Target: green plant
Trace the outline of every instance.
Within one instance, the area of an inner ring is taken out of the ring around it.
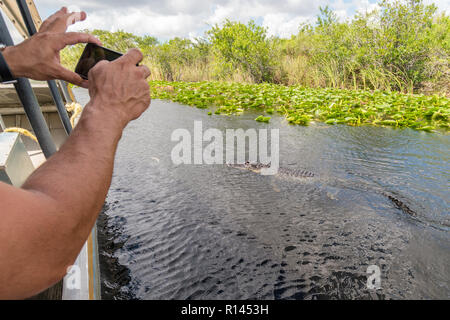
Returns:
[[[273,78],[275,62],[272,55],[271,44],[267,36],[267,30],[257,25],[254,21],[250,21],[247,25],[240,23],[227,20],[222,27],[215,26],[207,32],[208,38],[211,43],[212,52],[214,56],[214,63],[219,76],[227,78],[235,69],[240,69],[248,73],[253,81],[257,83],[266,82],[271,82]]]
[[[247,111],[274,113],[282,114],[289,123],[296,125],[308,125],[314,121],[323,122],[330,125],[343,124],[354,126],[368,125],[387,126],[397,128],[409,128],[426,131],[442,130],[449,131],[450,109],[450,99],[437,95],[432,96],[404,94],[396,92],[353,90],[347,90],[334,88],[322,89],[307,88],[299,86],[287,86],[272,84],[251,84],[216,82],[167,82],[155,81],[151,82],[152,94],[153,98],[170,100],[203,109],[215,109],[214,113],[218,115],[237,115]],[[254,120],[261,122],[269,122],[271,118],[261,115]]]

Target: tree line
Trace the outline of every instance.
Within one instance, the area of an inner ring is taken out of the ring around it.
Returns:
[[[151,36],[139,36],[122,31],[110,32],[103,30],[85,30],[100,38],[104,45],[114,50],[124,52],[133,47],[139,47],[145,55],[144,63],[152,70],[152,80],[179,81],[230,81],[250,83],[272,83],[313,87],[328,87],[350,89],[377,90],[450,94],[450,17],[444,13],[438,13],[436,5],[425,5],[422,0],[382,0],[377,10],[357,13],[351,20],[339,21],[336,15],[329,7],[321,8],[315,22],[299,26],[299,32],[288,39],[268,35],[268,30],[252,21],[246,24],[229,20],[220,25],[213,26],[201,37],[194,39],[176,38],[162,42]],[[66,49],[62,54],[62,63],[73,69],[83,48],[79,45]]]

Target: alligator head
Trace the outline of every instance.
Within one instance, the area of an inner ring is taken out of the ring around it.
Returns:
[[[301,178],[301,179],[306,178],[310,178],[315,176],[315,174],[309,171],[301,169],[279,168],[277,175],[280,177],[284,177]],[[243,164],[239,164],[227,163],[228,167],[251,171],[257,173],[261,173],[261,169],[266,168],[270,168],[272,164],[264,164],[257,162],[253,164],[248,161]]]
[[[254,163],[249,163],[251,162],[247,161],[243,164],[241,164],[227,163],[228,168],[229,167],[246,170],[252,171],[258,173],[260,173],[261,169],[264,168],[270,168],[270,163],[268,164],[263,164],[258,162]]]

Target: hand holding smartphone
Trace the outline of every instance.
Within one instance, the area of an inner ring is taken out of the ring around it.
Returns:
[[[123,56],[123,54],[91,43],[88,43],[85,48],[75,69],[75,72],[80,75],[83,79],[88,80],[88,74],[91,68],[92,68],[99,62],[103,60],[113,61]]]

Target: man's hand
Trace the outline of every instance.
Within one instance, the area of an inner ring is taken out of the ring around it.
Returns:
[[[68,13],[67,8],[63,7],[58,11],[54,14],[49,17],[44,21],[40,27],[39,32],[42,33],[47,32],[58,33],[62,33],[66,32],[68,27],[74,24],[79,21],[84,21],[88,15],[84,11],[78,12]]]
[[[68,45],[72,45],[80,43],[93,43],[101,46],[100,41],[90,34],[72,32],[66,33],[67,27],[77,22],[86,20],[86,12],[71,13],[67,13],[67,8],[63,8],[44,21],[38,33],[16,46],[8,47],[4,49],[3,54],[11,70],[14,77],[24,77],[36,80],[49,80],[58,79],[67,81],[79,86],[88,88],[88,81],[83,79],[77,74],[64,68],[60,62],[60,51]]]
[[[143,58],[142,53],[137,49],[131,49],[127,54],[112,62],[104,61],[100,61],[95,67],[91,69],[88,76],[90,80],[89,91],[91,102],[85,107],[85,113],[90,112],[94,108],[101,111],[101,118],[105,120],[110,119],[120,125],[119,130],[123,129],[129,122],[139,117],[149,106],[151,101],[149,85],[145,79],[150,75],[150,70],[145,66],[136,66]],[[99,124],[103,121],[99,119]]]

